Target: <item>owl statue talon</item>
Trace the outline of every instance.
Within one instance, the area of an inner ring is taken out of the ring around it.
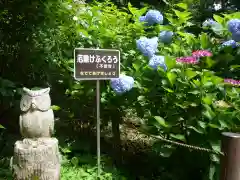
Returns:
[[[21,135],[25,138],[36,138],[47,137],[51,137],[52,133],[50,132],[54,130],[54,114],[52,109],[51,108],[51,99],[49,93],[51,88],[47,88],[38,90],[31,90],[27,88],[23,87],[23,94],[20,103],[20,108],[22,112],[19,119],[20,129]]]

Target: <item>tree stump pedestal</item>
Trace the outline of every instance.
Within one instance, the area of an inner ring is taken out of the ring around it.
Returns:
[[[13,179],[16,180],[60,180],[60,155],[58,147],[58,140],[55,138],[39,138],[35,140],[33,139],[25,139],[22,141],[16,141],[14,149],[14,154],[11,161],[11,167],[13,171]]]

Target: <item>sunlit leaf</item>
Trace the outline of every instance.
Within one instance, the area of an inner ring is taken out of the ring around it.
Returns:
[[[51,107],[52,110],[57,111],[61,109],[59,106],[53,105]]]
[[[209,44],[208,39],[208,35],[206,33],[202,33],[200,36],[200,39],[201,45],[203,49],[207,49]]]
[[[171,89],[166,87],[163,87],[163,89],[170,93],[173,93],[175,91]]]
[[[169,126],[162,117],[158,116],[154,116],[155,120],[162,126],[165,127],[169,127]]]
[[[168,57],[165,57],[165,62],[167,66],[168,70],[170,70],[175,67],[176,64],[176,60]]]
[[[192,79],[193,78],[197,75],[196,71],[190,70],[191,69],[186,69],[185,73],[188,78],[188,79]]]
[[[223,18],[221,16],[214,14],[213,17],[215,21],[221,24],[223,23]]]
[[[168,79],[172,86],[174,85],[177,75],[176,74],[171,72],[167,72],[167,75]]]
[[[188,128],[191,129],[200,134],[201,134],[205,133],[201,130],[200,130],[193,126],[189,126]]]
[[[183,11],[174,10],[176,9],[172,10],[174,11],[176,15],[179,19],[183,19],[188,20],[189,18],[188,17],[192,14],[189,12],[185,11],[181,12]]]
[[[188,5],[185,3],[179,3],[175,5],[185,10],[186,10],[188,9]]]
[[[219,129],[221,127],[219,125],[211,123],[209,123],[208,126],[215,129],[215,128]]]
[[[5,127],[0,124],[0,129],[5,129]]]
[[[205,96],[207,97],[203,97],[202,100],[203,102],[209,105],[213,104],[212,103],[212,97],[210,96]]]
[[[178,140],[185,141],[185,136],[181,134],[170,134],[171,137]]]

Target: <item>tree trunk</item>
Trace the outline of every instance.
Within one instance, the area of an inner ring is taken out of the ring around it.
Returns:
[[[13,179],[16,180],[60,180],[60,154],[58,148],[58,140],[54,138],[40,138],[36,140],[30,139],[25,139],[22,141],[16,141],[14,149],[14,154],[11,160],[11,167],[13,171]]]

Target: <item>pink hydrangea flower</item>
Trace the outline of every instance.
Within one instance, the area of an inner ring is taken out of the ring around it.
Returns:
[[[180,57],[176,59],[177,64],[178,63],[193,64],[197,64],[198,62],[198,61],[195,57],[189,56],[187,57]]]
[[[196,50],[198,51],[193,51],[192,54],[193,57],[198,58],[203,57],[207,57],[212,56],[212,53],[206,50]]]
[[[224,79],[224,82],[228,84],[230,84],[236,86],[240,86],[240,80],[228,79]]]

